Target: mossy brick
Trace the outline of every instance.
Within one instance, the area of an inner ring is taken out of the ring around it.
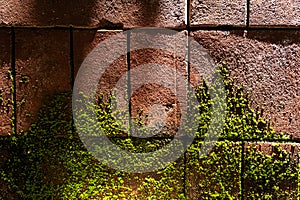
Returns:
[[[28,130],[31,124],[36,121],[38,112],[43,102],[50,101],[53,95],[59,93],[71,90],[70,60],[69,57],[70,50],[69,37],[69,31],[61,30],[33,29],[15,29],[16,37],[15,47],[16,51],[16,71],[17,121],[17,132],[19,133],[23,130]],[[65,112],[63,109],[61,112]]]
[[[243,173],[244,180],[243,184],[244,192],[244,199],[297,199],[298,193],[298,172],[299,168],[298,163],[298,156],[299,148],[297,144],[279,143],[250,142],[245,144],[244,149],[244,168]]]
[[[126,101],[127,91],[127,79],[126,75],[127,69],[127,36],[125,32],[119,31],[114,31],[100,30],[96,31],[92,30],[74,30],[73,38],[74,54],[74,75],[76,83],[84,90],[87,88],[92,87],[93,81],[98,79],[97,92],[96,90],[97,96],[95,100],[99,103],[106,104],[114,95],[117,83],[121,78],[125,76],[125,82],[123,86],[122,94]],[[100,77],[96,77],[99,69],[104,70]],[[108,52],[107,49],[109,49],[118,52],[118,56],[112,52]],[[92,62],[88,63],[83,62],[88,59],[92,60]],[[123,125],[127,126],[123,119]],[[100,51],[99,48],[106,49]],[[80,70],[80,74],[78,74],[79,68]],[[129,106],[123,109],[127,109],[127,111]],[[117,110],[121,112],[121,108]],[[116,108],[113,106],[112,110]]]
[[[190,20],[191,26],[202,26],[233,25],[245,25],[246,21],[245,19],[246,13],[246,1],[241,1],[235,0],[231,1],[219,0],[215,1],[211,0],[206,1],[196,0],[191,0],[191,13]]]
[[[297,26],[300,24],[300,1],[296,0],[292,1],[279,0],[275,1],[269,0],[264,1],[260,0],[250,0],[250,25],[257,26],[275,25],[276,26],[286,26],[290,25]]]
[[[177,0],[173,1],[167,0],[154,0],[150,1],[146,0],[133,0],[111,1],[103,0],[99,1],[93,0],[76,0],[71,3],[63,1],[42,1],[26,0],[21,2],[17,2],[12,0],[8,0],[0,6],[0,23],[4,25],[35,26],[52,26],[56,25],[61,26],[71,26],[69,25],[84,27],[111,27],[115,28],[148,26],[169,27],[180,27],[184,26],[185,14],[185,4],[184,0]]]
[[[242,147],[240,142],[234,142],[226,141],[210,143],[211,141],[204,143],[198,140],[193,143],[189,148],[186,154],[187,159],[186,170],[186,182],[187,187],[186,190],[188,199],[239,199],[240,187],[240,173],[241,157]],[[202,148],[206,146],[213,145],[213,147],[207,155],[202,153]]]
[[[245,94],[249,93],[249,99],[251,107],[262,116],[265,121],[270,121],[271,126],[278,132],[282,132],[287,134],[296,139],[299,137],[299,97],[299,60],[300,50],[299,31],[269,30],[251,31],[196,31],[191,33],[194,39],[207,50],[217,66],[226,61],[229,70],[229,74],[233,81],[235,87],[243,86]]]
[[[3,28],[5,29],[0,29],[0,70],[1,68],[0,77],[0,136],[2,136],[10,134],[13,132],[12,127],[13,100],[13,93],[12,95],[13,89],[13,83],[12,85],[13,78],[13,74],[11,66],[11,38],[10,29],[7,29]]]

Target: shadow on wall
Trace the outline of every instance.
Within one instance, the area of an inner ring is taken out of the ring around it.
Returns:
[[[141,20],[139,25],[142,26],[152,26],[156,24],[156,20],[160,10],[159,7],[159,1],[161,0],[137,0],[138,3],[139,1],[139,6],[141,11],[142,17],[141,15]]]
[[[87,26],[110,27],[115,27],[120,28],[123,24],[130,27],[135,26],[155,26],[159,11],[159,0],[127,0],[117,1],[103,0],[99,1],[93,0],[75,0],[71,1],[59,0],[50,1],[42,0],[27,0],[35,2],[28,2],[28,5],[33,5],[30,12],[30,16],[33,17],[37,24],[46,25],[64,25]]]
[[[95,14],[95,9],[97,2],[96,0],[71,0],[73,1],[57,0],[50,1],[44,0],[30,0],[28,1],[35,1],[29,4],[34,6],[31,11],[31,16],[34,17],[38,24],[59,25],[72,25],[70,24],[83,25],[90,24],[94,14]]]

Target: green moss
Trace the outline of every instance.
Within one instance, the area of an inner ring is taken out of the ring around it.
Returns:
[[[244,195],[246,199],[297,199],[298,170],[298,163],[297,159],[298,155],[294,154],[295,146],[291,144],[291,152],[288,152],[282,149],[278,144],[274,144],[269,148],[271,152],[269,153],[263,152],[259,150],[257,144],[250,144],[246,149],[245,155],[244,190]]]
[[[1,173],[1,178],[8,184],[10,188],[18,194],[20,199],[153,199],[184,199],[184,167],[183,157],[161,170],[145,174],[130,174],[114,170],[99,162],[86,150],[79,137],[73,130],[71,115],[71,96],[68,92],[58,95],[54,96],[52,100],[44,104],[39,113],[39,121],[31,126],[30,130],[21,135],[2,138],[1,146],[6,145],[10,153],[8,160],[4,164]],[[237,199],[240,190],[241,143],[225,141],[217,143],[212,153],[207,156],[199,156],[199,150],[201,146],[201,140],[206,134],[211,118],[211,101],[207,87],[205,84],[197,89],[197,97],[200,103],[196,108],[200,111],[198,116],[197,133],[198,140],[190,147],[187,156],[186,174],[188,193],[189,198],[218,199]],[[223,140],[235,140],[250,139],[254,140],[273,139],[285,139],[285,136],[276,134],[269,125],[261,116],[261,111],[254,111],[250,106],[248,96],[241,87],[235,88],[227,72],[226,65],[219,68],[224,80],[227,98],[227,107],[224,131],[221,136]],[[172,138],[137,139],[130,137],[126,130],[122,130],[112,115],[112,102],[102,102],[100,97],[98,105],[87,105],[86,109],[95,109],[98,119],[94,121],[95,126],[90,127],[86,130],[77,129],[95,135],[100,128],[111,140],[111,141],[123,149],[133,152],[152,152],[168,143]],[[257,167],[256,163],[263,162],[264,154],[258,155],[262,158],[257,160],[254,154],[247,151],[244,180],[259,180],[266,177],[259,174],[259,168],[252,173],[252,166]],[[287,164],[266,162],[262,165],[268,169],[276,166],[281,169],[275,173],[282,178],[290,177],[294,172],[293,164]],[[86,113],[82,112],[78,117],[82,119],[86,118]],[[275,184],[274,190],[285,191]],[[259,194],[260,190],[253,188],[253,194]],[[252,195],[250,188],[245,195]],[[268,170],[265,174],[272,175]],[[290,159],[285,162],[295,162]],[[267,195],[274,195],[270,191]],[[264,184],[258,181],[257,185]],[[285,172],[284,166],[288,167]]]
[[[130,174],[114,170],[101,163],[90,154],[85,148],[77,135],[72,133],[72,126],[70,114],[71,110],[70,105],[71,97],[68,93],[54,96],[51,102],[44,105],[39,114],[39,121],[31,126],[30,130],[22,135],[6,138],[9,148],[12,152],[3,169],[1,176],[8,184],[11,189],[17,193],[20,199],[47,199],[51,198],[60,199],[154,199],[160,197],[171,199],[179,199],[183,190],[181,182],[183,174],[182,169],[183,165],[182,160],[174,163],[162,170],[155,172],[141,175],[139,174]],[[111,140],[121,147],[132,152],[152,151],[170,141],[159,140],[159,142],[151,140],[136,141],[130,138],[125,139],[115,138]],[[111,130],[115,126],[110,123]]]
[[[189,184],[188,191],[191,199],[238,199],[240,180],[241,149],[241,142],[233,142],[225,141],[223,142],[217,142],[214,147],[212,151],[207,155],[203,155],[199,152],[204,142],[195,142],[189,149],[187,155],[187,176]]]
[[[277,139],[290,139],[290,136],[285,135],[281,133],[276,133],[271,127],[269,122],[262,118],[263,109],[259,109],[255,110],[251,108],[250,101],[250,97],[248,93],[244,92],[242,85],[238,87],[234,86],[233,80],[229,76],[226,63],[225,63],[219,68],[218,72],[222,75],[223,79],[224,86],[226,93],[226,99],[227,105],[225,122],[223,132],[220,136],[222,138],[232,140],[232,139],[237,140],[254,140]],[[202,86],[197,89],[197,93],[199,104],[199,109],[200,113],[199,120],[199,127],[198,131],[196,135],[201,138],[205,137],[210,123],[211,117],[211,106],[212,102],[208,88],[204,82],[203,86]],[[211,90],[217,93],[218,91]]]

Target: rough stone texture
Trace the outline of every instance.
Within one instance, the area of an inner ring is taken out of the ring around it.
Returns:
[[[113,110],[129,112],[127,93],[127,81],[126,77],[127,67],[126,61],[127,57],[126,49],[127,51],[127,34],[119,31],[107,31],[103,30],[99,31],[77,30],[74,33],[74,71],[76,79],[76,83],[80,83],[81,91],[93,87],[96,83],[96,93],[104,98],[100,100],[106,103],[111,96],[111,94],[115,94],[115,89],[122,87],[120,94],[123,100],[125,100],[126,105],[122,104],[121,106],[117,105]],[[125,117],[126,120],[121,121],[121,118],[116,118],[117,121],[122,123],[126,128],[128,128],[128,120],[123,113],[120,117]],[[125,75],[125,82],[121,83],[120,86],[116,86],[118,82]],[[86,64],[82,65],[84,60],[93,59],[93,61]],[[102,75],[97,75],[100,69],[103,71]],[[77,73],[80,67],[80,74]],[[92,83],[93,79],[96,80]]]
[[[298,191],[298,161],[299,145],[297,144],[280,143],[252,142],[253,143],[246,142],[244,148],[245,152],[244,159],[245,159],[244,166],[244,198],[248,199],[246,198],[254,194],[260,197],[263,197],[263,195],[268,194],[272,195],[272,199],[297,199]],[[285,154],[281,154],[280,151],[286,152]],[[273,189],[276,185],[279,189]],[[265,156],[260,156],[259,153],[263,153],[261,154]],[[277,145],[280,149],[278,152]],[[273,160],[267,160],[271,158]]]
[[[1,68],[0,77],[0,136],[2,135],[6,135],[12,133],[12,112],[13,108],[12,103],[13,105],[12,98],[12,80],[10,74],[11,76],[11,61],[10,57],[11,53],[11,45],[10,40],[11,42],[10,30],[8,29],[0,29],[0,70]]]
[[[17,96],[17,126],[18,132],[28,129],[31,123],[37,119],[37,114],[42,104],[42,102],[47,101],[54,95],[66,91],[70,91],[71,87],[70,79],[69,48],[69,32],[61,30],[46,30],[16,29],[16,80],[17,86],[16,90]]]
[[[243,85],[250,94],[252,101],[252,108],[264,107],[264,119],[271,119],[271,124],[277,131],[281,131],[293,136],[294,139],[299,138],[300,134],[300,91],[299,89],[300,65],[299,61],[300,57],[300,47],[299,32],[279,31],[251,31],[247,33],[237,31],[233,32],[205,31],[200,31],[192,33],[196,40],[205,48],[210,52],[211,56],[218,65],[222,62],[227,62],[230,69],[231,76],[234,80],[236,85]]]
[[[300,1],[298,0],[293,0],[289,1],[285,0],[275,0],[277,1],[269,0],[264,1],[262,0],[250,0],[250,25],[300,25]]]
[[[184,106],[180,104],[180,98],[184,100],[186,99],[184,92],[186,85],[180,79],[186,80],[186,69],[185,58],[180,56],[180,51],[185,57],[186,44],[186,40],[174,42],[172,35],[160,35],[160,33],[149,34],[149,32],[140,32],[131,34],[130,47],[131,47],[130,60],[130,72],[131,101],[132,115],[135,121],[139,121],[143,124],[148,126],[153,131],[151,134],[165,133],[173,135],[178,131],[183,116]],[[168,47],[168,51],[163,49],[163,46]],[[179,33],[183,36],[184,38],[184,33]],[[162,49],[158,46],[162,45]]]
[[[133,0],[111,1],[103,0],[99,1],[93,0],[75,0],[71,2],[63,1],[27,0],[21,1],[8,0],[8,1],[0,0],[0,23],[7,25],[23,25],[38,26],[61,25],[87,26],[108,27],[122,27],[122,23],[125,27],[148,26],[171,27],[184,26],[184,17],[185,5],[183,0],[177,0],[173,1],[165,0],[154,0],[150,1],[146,0]]]
[[[217,1],[211,0],[206,1],[196,0],[191,0],[191,26],[206,25],[245,25],[246,1],[232,0],[234,1],[218,0]]]
[[[113,55],[106,53],[102,50],[98,57],[99,58],[95,58],[95,66],[104,67],[105,64],[108,64],[108,66],[102,76],[103,77],[98,77],[100,81],[98,89],[101,89],[98,92],[108,95],[111,93],[115,85],[121,77],[125,74],[127,70],[126,59],[126,35],[119,31],[101,31],[79,30],[75,30],[74,33],[74,76],[76,79],[79,68],[81,67],[81,65],[86,58],[92,56],[88,54],[99,45],[104,45],[108,49],[114,49],[119,48],[123,55],[110,63],[107,63],[99,57],[108,58]],[[110,38],[115,35],[120,39],[124,45],[117,44],[116,38],[112,39]],[[100,43],[104,41],[107,43]],[[90,67],[92,68],[92,64]]]

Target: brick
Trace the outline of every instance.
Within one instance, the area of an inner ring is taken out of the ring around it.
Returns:
[[[126,54],[127,46],[127,35],[119,31],[109,31],[101,30],[97,31],[81,30],[76,30],[74,33],[74,70],[76,79],[76,83],[80,83],[81,88],[84,89],[95,87],[91,84],[97,84],[96,89],[97,95],[103,95],[103,99],[100,98],[102,102],[97,102],[102,104],[108,101],[115,90],[117,82],[124,76],[126,77],[127,65],[127,52]],[[127,100],[127,80],[125,77],[125,84],[121,92],[122,99]],[[119,111],[129,111],[129,105],[124,106],[122,103],[122,106],[114,106],[113,109]],[[126,116],[122,122],[120,118],[115,119],[120,122],[125,126],[123,130],[128,128],[128,119]],[[85,59],[94,59],[90,64],[81,65]],[[98,75],[98,69],[103,69],[103,75]],[[80,67],[80,76],[76,75]],[[94,56],[92,55],[94,51],[98,51]],[[105,48],[102,50],[99,51],[99,48]],[[87,71],[83,69],[87,66]],[[90,74],[91,70],[95,73]],[[120,117],[124,117],[122,113]],[[96,82],[98,78],[98,84]],[[117,56],[117,51],[119,52]]]
[[[92,50],[96,49],[98,45],[106,45],[107,50],[111,48],[114,49],[119,48],[119,49],[123,55],[115,60],[111,61],[113,63],[107,63],[100,59],[95,61],[95,65],[98,65],[104,68],[104,64],[108,64],[108,66],[104,73],[102,77],[96,77],[100,79],[99,89],[101,93],[105,93],[107,96],[112,91],[115,85],[121,77],[125,74],[127,70],[126,59],[126,35],[122,34],[122,32],[118,31],[100,31],[79,30],[74,32],[74,76],[76,77],[79,69],[84,60],[88,57]],[[102,51],[100,56],[102,56],[105,58],[109,58],[110,54],[103,52]],[[117,39],[109,39],[113,36],[118,37],[120,43],[118,43]],[[104,41],[107,42],[109,43],[104,43]]]
[[[244,160],[245,158],[244,169],[244,198],[258,198],[285,199],[297,199],[298,187],[298,155],[299,149],[298,145],[284,143],[280,144],[258,142],[254,143],[245,143],[245,153]]]
[[[300,2],[299,0],[291,1],[280,0],[276,1],[269,0],[265,1],[259,0],[251,0],[250,3],[250,25],[299,25],[300,23]]]
[[[185,57],[179,57],[185,55],[186,45],[185,40],[176,42],[172,36],[173,35],[161,35],[161,33],[153,33],[153,35],[148,32],[137,32],[131,34],[130,47],[131,47],[130,60],[130,85],[132,94],[130,99],[132,108],[131,112],[135,122],[139,121],[144,125],[148,125],[153,132],[150,134],[168,134],[173,135],[177,133],[179,127],[182,122],[180,116],[184,105],[180,105],[180,99],[184,101],[186,100],[186,94],[181,94],[186,86],[183,82],[179,82],[180,78],[186,81],[186,70]],[[168,51],[162,48],[164,46],[169,47]],[[184,32],[180,33],[184,38]]]
[[[219,65],[223,62],[227,62],[232,77],[236,85],[243,85],[246,91],[250,93],[251,104],[254,109],[264,107],[263,118],[271,120],[271,125],[277,131],[286,133],[295,138],[299,138],[300,130],[299,124],[300,116],[298,111],[300,107],[299,100],[299,61],[300,50],[299,45],[299,32],[277,31],[248,31],[247,34],[241,31],[224,32],[216,31],[199,31],[193,33],[194,38],[205,48],[206,48],[217,65]]]
[[[16,89],[17,95],[17,123],[18,133],[29,128],[31,123],[35,122],[37,119],[37,114],[43,102],[48,101],[55,95],[63,92],[67,92],[71,90],[70,76],[69,51],[69,32],[61,30],[49,30],[45,29],[41,30],[37,29],[32,30],[30,29],[16,29],[16,81],[17,85]]]
[[[12,81],[11,77],[12,73],[11,66],[11,41],[10,30],[8,29],[0,29],[0,66],[1,70],[0,75],[0,136],[5,135],[11,134],[12,132],[12,114],[13,110],[12,93]]]
[[[238,199],[240,182],[240,174],[241,154],[241,143],[235,142],[223,141],[225,142],[217,142],[212,145],[215,145],[208,155],[204,155],[200,154],[203,142],[199,141],[194,141],[187,152],[187,167],[186,171],[187,191],[187,195],[188,199],[213,199],[217,197],[221,199]],[[207,142],[206,145],[210,145]]]
[[[246,5],[246,1],[242,2],[237,0],[230,1],[220,0],[215,1],[213,0],[204,1],[196,0],[192,0],[191,3],[191,18],[190,18],[192,26],[209,25],[245,25],[245,17],[246,11],[245,7]]]
[[[183,0],[170,1],[166,0],[161,1],[157,0],[150,1],[144,0],[134,0],[112,1],[100,0],[102,1],[88,0],[90,1],[80,0],[72,1],[72,3],[61,1],[40,1],[26,0],[21,2],[17,2],[12,0],[8,0],[0,6],[0,23],[7,25],[48,26],[57,25],[70,26],[68,25],[95,27],[127,27],[148,26],[171,27],[184,26],[185,5]]]

